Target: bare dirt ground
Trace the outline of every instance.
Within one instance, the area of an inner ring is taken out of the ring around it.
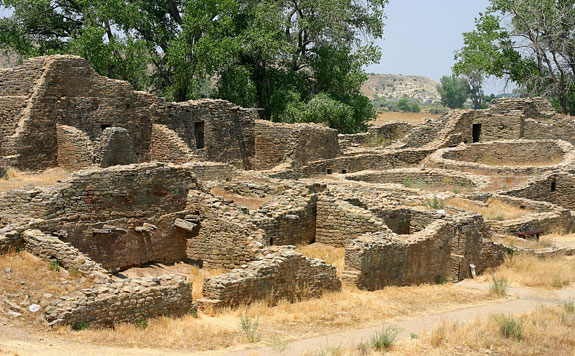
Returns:
[[[418,123],[425,118],[436,118],[440,116],[440,115],[431,114],[426,112],[413,113],[397,112],[383,112],[378,114],[378,118],[374,121],[370,122],[372,124],[382,124],[393,121],[405,121],[411,123]]]

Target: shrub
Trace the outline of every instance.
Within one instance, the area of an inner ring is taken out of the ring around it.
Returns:
[[[443,200],[439,200],[437,196],[434,196],[433,199],[426,199],[426,201],[425,205],[430,208],[436,210],[440,210],[444,208],[445,204]]]
[[[384,328],[379,332],[372,336],[370,343],[373,349],[378,350],[378,351],[391,348],[396,341],[398,337],[399,333],[399,329],[389,326]]]
[[[279,354],[283,354],[286,350],[288,346],[288,342],[282,339],[276,335],[275,335],[269,339],[267,343],[268,346],[275,352]]]
[[[492,279],[489,289],[491,293],[499,296],[503,296],[507,295],[507,291],[509,287],[509,283],[505,277],[501,277],[493,276]]]
[[[75,276],[79,274],[79,271],[77,267],[70,267],[68,271],[70,275],[71,275]]]
[[[135,325],[141,329],[144,330],[148,327],[148,323],[147,319],[143,318],[139,318],[134,321],[134,325]]]
[[[408,178],[407,177],[404,181],[404,186],[408,188],[410,188],[413,184],[413,182]]]
[[[259,337],[257,331],[259,327],[259,318],[255,319],[255,320],[251,318],[246,310],[246,313],[240,317],[240,326],[247,338],[248,342],[252,343],[258,341]]]
[[[52,261],[50,264],[50,268],[51,270],[59,272],[60,270],[60,266],[58,261]]]
[[[506,338],[513,338],[517,340],[521,340],[524,326],[524,323],[522,319],[517,319],[511,315],[497,314],[499,315],[493,315],[493,318],[497,324],[502,334]]]
[[[446,284],[449,282],[449,279],[444,276],[440,275],[439,274],[436,278],[436,283],[441,285]]]
[[[89,327],[89,323],[88,323],[84,321],[81,321],[74,323],[71,328],[71,329],[75,331],[79,331],[90,328]]]
[[[573,302],[569,302],[564,304],[563,303],[563,307],[567,313],[575,313],[575,303]]]

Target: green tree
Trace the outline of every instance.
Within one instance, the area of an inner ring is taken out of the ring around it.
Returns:
[[[440,80],[440,84],[437,88],[440,94],[441,98],[441,104],[451,109],[462,108],[467,99],[468,99],[470,90],[468,82],[464,78],[458,77],[454,74],[450,76],[443,76]]]
[[[345,106],[349,115],[344,121],[339,117],[323,119],[343,132],[356,132],[366,127],[366,122],[375,115],[368,99],[361,95],[360,88],[366,77],[363,67],[380,59],[380,51],[372,42],[383,35],[384,8],[388,0],[368,0],[359,2],[350,0],[262,0],[29,0],[0,0],[0,5],[12,10],[12,16],[0,20],[0,48],[10,50],[24,57],[61,53],[80,55],[88,60],[98,73],[114,78],[128,80],[137,89],[149,90],[170,100],[181,101],[210,95],[230,100],[240,105],[262,107],[266,118],[278,121],[293,120],[293,106],[302,105],[313,107],[318,103],[333,101]],[[214,78],[215,85],[208,85],[207,78]],[[318,100],[312,103],[313,98],[321,94]]]
[[[457,63],[454,68],[456,73],[466,73],[471,67],[485,74],[511,80],[531,95],[542,95],[548,97],[565,113],[570,112],[575,114],[575,49],[575,0],[490,0],[491,4],[486,13],[480,15],[476,22],[476,30],[464,34],[464,47],[456,53]]]
[[[399,110],[406,112],[418,112],[421,110],[419,104],[415,101],[408,98],[403,98],[398,101],[398,102],[397,106]]]

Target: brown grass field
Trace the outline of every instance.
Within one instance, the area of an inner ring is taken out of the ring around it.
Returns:
[[[517,317],[506,315],[487,315],[471,322],[461,323],[445,321],[439,326],[422,336],[412,335],[411,339],[395,342],[387,349],[376,350],[373,343],[369,340],[353,347],[333,347],[313,354],[329,356],[368,356],[385,354],[391,356],[410,356],[415,355],[438,356],[476,356],[483,355],[528,356],[544,355],[569,356],[575,355],[575,334],[572,330],[575,326],[575,307],[572,302],[561,306],[544,307]]]
[[[40,173],[24,173],[12,168],[9,168],[7,173],[4,177],[0,177],[0,192],[23,188],[28,186],[43,187],[51,186],[61,180],[68,178],[72,173],[62,168],[55,168],[46,170]]]
[[[489,282],[493,276],[504,277],[512,286],[520,286],[549,289],[557,289],[564,288],[571,285],[575,280],[575,257],[571,256],[565,256],[553,258],[540,258],[533,256],[524,254],[515,256],[508,256],[504,264],[493,270],[479,277],[480,281]]]
[[[510,220],[534,213],[534,211],[527,209],[521,209],[518,207],[490,198],[487,201],[487,206],[480,205],[472,201],[458,198],[451,198],[445,200],[445,205],[469,211],[475,212],[482,215],[487,220]]]

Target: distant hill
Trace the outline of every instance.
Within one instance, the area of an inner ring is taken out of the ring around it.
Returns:
[[[435,103],[441,100],[437,87],[438,83],[429,78],[422,76],[411,76],[391,74],[368,74],[368,79],[362,87],[362,93],[372,100],[379,97],[389,100],[396,101],[404,97],[412,98],[421,103]]]

